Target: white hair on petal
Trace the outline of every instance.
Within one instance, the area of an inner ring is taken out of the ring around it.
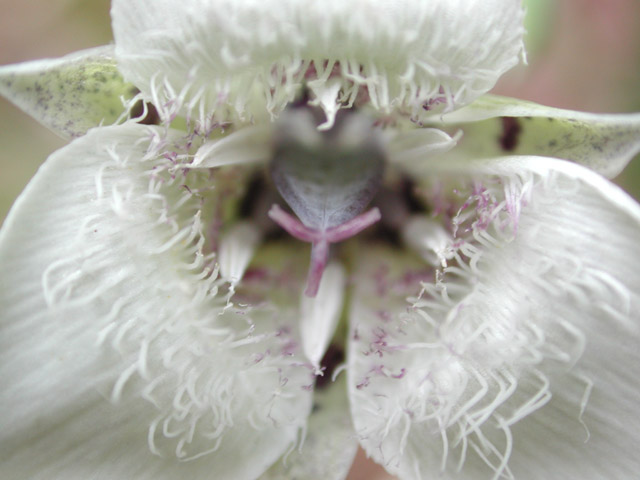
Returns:
[[[250,123],[256,116],[277,115],[305,82],[317,88],[336,79],[341,86],[335,98],[320,102],[330,118],[333,102],[353,105],[359,95],[365,95],[372,106],[384,113],[400,109],[417,118],[441,102],[450,110],[467,103],[491,88],[499,76],[518,62],[523,51],[523,9],[518,0],[479,2],[469,0],[378,2],[363,0],[353,2],[327,1],[318,4],[294,0],[273,2],[188,0],[177,6],[167,2],[152,5],[121,0],[115,2],[112,10],[119,68],[160,109],[162,118],[171,118],[178,111],[190,117],[197,115],[201,126],[212,121],[211,114],[219,121],[239,120]],[[133,7],[139,15],[129,14]]]
[[[50,308],[75,308],[90,312],[95,303],[107,303],[100,318],[87,318],[96,332],[95,348],[114,354],[120,359],[121,371],[113,380],[109,397],[113,403],[131,402],[139,395],[158,410],[158,415],[150,422],[147,439],[150,451],[161,456],[172,454],[185,462],[212,453],[220,448],[223,437],[234,434],[233,426],[249,422],[257,430],[289,425],[301,427],[307,407],[305,402],[295,405],[298,393],[309,385],[311,376],[304,362],[295,328],[288,330],[283,325],[294,325],[297,318],[269,306],[266,298],[259,307],[229,305],[227,296],[228,282],[219,277],[214,238],[208,233],[206,224],[219,206],[220,211],[243,190],[229,188],[245,178],[235,170],[215,172],[182,168],[190,160],[189,147],[193,137],[182,138],[156,127],[138,127],[149,134],[134,153],[126,139],[101,147],[105,163],[96,173],[93,183],[99,213],[78,223],[74,255],[52,263],[42,274],[43,293]],[[96,234],[127,245],[131,255],[148,257],[148,261],[123,262],[113,269],[113,253],[100,242],[95,242]],[[151,288],[166,301],[156,303],[143,301],[145,288]],[[168,264],[161,279],[154,270]],[[228,187],[224,196],[220,184]]]
[[[493,478],[514,478],[508,462],[514,448],[512,426],[529,418],[552,400],[552,382],[561,374],[567,374],[575,411],[574,420],[590,432],[584,416],[594,383],[582,372],[580,360],[587,347],[587,337],[580,320],[555,314],[537,302],[569,302],[579,309],[601,309],[607,316],[631,328],[631,292],[611,274],[585,262],[569,248],[551,250],[558,242],[552,221],[537,218],[552,212],[558,197],[547,193],[561,191],[569,197],[581,187],[566,177],[521,173],[504,176],[482,176],[478,181],[460,185],[452,196],[435,200],[451,233],[447,265],[433,273],[433,280],[421,280],[419,295],[409,296],[407,313],[378,315],[374,307],[357,307],[350,316],[363,319],[352,335],[358,353],[352,361],[353,391],[358,402],[370,402],[363,411],[354,411],[359,437],[366,450],[395,473],[414,471],[413,456],[421,456],[424,470],[415,472],[416,478],[427,476],[426,464],[440,463],[442,472],[461,471],[473,456],[474,470],[479,461],[491,470]],[[509,281],[510,262],[525,262],[526,280],[539,294],[531,305],[522,298],[521,283]],[[401,285],[403,274],[376,279],[374,256],[369,273],[379,285]],[[366,302],[393,302],[395,298],[376,291],[377,300],[365,293]],[[391,311],[400,311],[400,307],[386,306]],[[402,370],[403,377],[390,375]],[[404,419],[410,419],[409,431]]]

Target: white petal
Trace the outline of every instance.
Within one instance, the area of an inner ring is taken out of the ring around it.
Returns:
[[[162,140],[160,129],[129,124],[95,129],[50,157],[13,207],[0,234],[0,302],[1,306],[0,375],[3,414],[0,429],[0,465],[4,478],[127,478],[146,479],[203,478],[256,478],[293,443],[311,407],[311,373],[299,346],[297,300],[299,291],[292,288],[304,279],[304,272],[279,288],[292,293],[279,293],[295,308],[277,309],[267,297],[259,307],[228,307],[223,294],[228,283],[218,278],[212,254],[205,252],[206,221],[201,200],[216,201],[215,197],[192,195],[188,186],[196,177],[172,174],[173,156],[159,148],[176,142]],[[260,286],[268,292],[275,283],[266,278]],[[206,182],[216,182],[216,176],[206,175]]]
[[[324,272],[317,296],[312,298],[304,294],[301,298],[301,310],[302,314],[301,331],[304,352],[316,370],[320,368],[320,363],[333,336],[342,312],[346,279],[345,271],[339,264],[333,263],[328,266]]]
[[[208,141],[203,146],[199,148],[190,167],[195,168],[212,168],[224,166],[266,161],[270,159],[272,145],[271,130],[268,126],[263,125],[252,127],[246,127],[231,133],[221,138]]]
[[[346,384],[344,377],[340,377],[336,382],[315,393],[314,398],[314,407],[309,419],[308,425],[301,449],[293,451],[270,469],[260,480],[341,480],[345,479],[356,454],[358,443],[352,427],[346,395]]]
[[[640,360],[640,276],[637,263],[640,259],[640,206],[618,188],[590,170],[568,162],[535,157],[518,157],[467,165],[465,173],[478,175],[468,200],[462,199],[453,247],[458,261],[441,271],[422,272],[423,284],[409,279],[417,277],[415,258],[383,251],[369,252],[356,270],[349,363],[351,407],[360,442],[374,459],[402,478],[512,478],[522,479],[559,478],[634,478],[640,466],[635,449],[640,429],[640,387],[636,379]],[[460,175],[460,168],[443,161],[442,170]]]
[[[91,128],[104,124],[113,124],[128,110],[122,102],[133,98],[136,88],[123,80],[116,67],[112,45],[77,52],[61,58],[34,61],[0,67],[0,93],[20,108],[57,134],[65,138],[70,138],[82,135]]]
[[[522,53],[523,11],[520,0],[440,0],[427,2],[412,0],[381,2],[372,0],[307,2],[303,0],[255,1],[192,0],[174,1],[115,0],[112,9],[116,52],[121,70],[167,117],[181,111],[207,123],[213,113],[217,119],[264,117],[267,110],[275,115],[293,99],[304,81],[315,81],[312,89],[323,93],[318,100],[331,115],[334,100],[319,83],[341,81],[341,102],[352,104],[359,91],[365,92],[374,108],[387,112],[399,107],[408,108],[416,114],[423,111],[423,105],[446,104],[450,109],[466,104],[492,87],[500,75],[516,64]]]
[[[559,109],[519,100],[490,95],[486,95],[463,109],[440,117],[443,123],[465,130],[460,145],[448,155],[453,157],[486,158],[502,155],[541,155],[571,160],[589,167],[610,178],[615,177],[640,150],[640,114],[595,114]]]

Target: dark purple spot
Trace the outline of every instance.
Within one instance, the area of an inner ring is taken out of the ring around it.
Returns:
[[[325,387],[330,384],[333,373],[338,366],[344,362],[345,357],[343,348],[335,344],[331,344],[321,361],[321,369],[324,375],[316,377],[316,388],[320,389]]]
[[[502,123],[502,134],[499,140],[501,146],[504,151],[513,151],[517,147],[520,133],[521,133],[522,129],[518,119],[514,117],[501,117]]]
[[[139,101],[132,107],[131,112],[131,117],[139,120],[136,122],[145,125],[160,125],[160,119],[159,115],[155,106],[150,103],[146,103],[146,114],[143,118],[142,116],[145,112],[142,101]]]

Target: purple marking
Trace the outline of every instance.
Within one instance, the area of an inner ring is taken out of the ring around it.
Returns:
[[[374,273],[374,278],[376,290],[376,294],[380,297],[383,297],[387,295],[389,289],[388,274],[390,269],[388,265],[381,264],[378,268]]]
[[[370,377],[366,376],[361,382],[356,385],[356,388],[360,390],[366,387],[370,384]]]
[[[245,283],[254,281],[259,282],[265,282],[269,277],[269,271],[265,268],[257,268],[248,268],[243,277],[243,282]]]
[[[293,356],[296,352],[298,349],[298,344],[293,340],[289,340],[281,349],[281,354],[284,356]]]

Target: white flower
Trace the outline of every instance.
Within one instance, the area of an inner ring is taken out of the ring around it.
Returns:
[[[377,462],[402,479],[459,478],[632,478],[640,467],[636,451],[640,398],[639,373],[640,206],[599,174],[613,177],[640,149],[640,115],[585,115],[483,94],[522,56],[522,8],[516,0],[340,1],[113,0],[116,68],[112,47],[0,69],[0,91],[51,128],[75,140],[49,158],[15,204],[0,233],[0,374],[1,384],[0,467],[3,478],[220,478],[345,478],[358,444]],[[158,112],[160,125],[142,125],[131,119],[108,127],[121,113],[120,96]],[[315,244],[305,292],[309,248],[301,239]],[[285,210],[276,188],[300,220]]]

